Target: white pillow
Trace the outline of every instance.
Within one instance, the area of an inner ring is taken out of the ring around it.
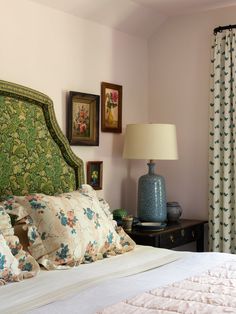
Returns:
[[[15,257],[18,262],[19,266],[18,265],[19,269],[24,273],[22,273],[24,278],[29,278],[34,276],[39,272],[40,268],[37,262],[36,261],[28,252],[24,251],[18,237],[14,235],[14,230],[11,224],[11,220],[10,217],[2,206],[0,206],[0,233],[3,235],[6,242],[11,251],[12,255]]]
[[[18,267],[18,262],[11,252],[10,248],[9,248],[5,239],[1,233],[0,235],[0,285],[2,285],[9,281],[19,281],[23,279],[23,275]]]

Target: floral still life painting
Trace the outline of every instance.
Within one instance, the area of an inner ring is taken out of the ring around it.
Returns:
[[[99,144],[99,95],[88,94],[76,92],[69,92],[69,100],[67,110],[67,135],[70,145],[93,146],[98,146]]]
[[[102,184],[103,166],[103,162],[101,161],[89,161],[91,162],[87,162],[87,184],[91,185],[95,190],[99,190],[102,189]]]
[[[101,119],[101,127],[102,131],[106,132],[110,132],[121,133],[122,131],[122,87],[123,86],[114,84],[102,82],[101,87],[101,110],[102,114]]]

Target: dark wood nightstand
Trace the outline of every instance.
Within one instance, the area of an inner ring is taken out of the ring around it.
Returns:
[[[135,230],[135,228],[130,232],[128,232],[129,236],[138,244],[143,245],[147,245],[162,248],[170,249],[192,242],[196,241],[196,252],[204,252],[204,225],[207,221],[200,220],[196,220],[180,219],[179,223],[168,225],[164,229],[157,231],[145,231]]]

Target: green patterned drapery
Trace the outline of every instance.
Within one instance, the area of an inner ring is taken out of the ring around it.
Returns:
[[[235,100],[236,92],[235,79],[236,71],[235,67],[236,63],[236,29],[219,32],[214,35],[214,41],[212,47],[213,51],[211,76],[212,80],[211,91],[210,114],[209,158],[209,249],[212,251],[235,253],[236,249],[235,201],[235,163],[236,159],[235,152],[236,147],[235,142],[236,134],[235,119],[236,121],[235,111],[236,105]]]

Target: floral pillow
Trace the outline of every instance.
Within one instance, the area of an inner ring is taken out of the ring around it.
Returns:
[[[42,194],[36,194],[23,197],[14,196],[14,201],[20,208],[22,214],[22,208],[29,214],[26,218],[26,222],[28,226],[29,250],[32,255],[41,264],[47,269],[55,269],[66,268],[80,264],[90,262],[110,256],[123,253],[133,249],[136,244],[120,229],[115,229],[116,226],[110,218],[110,214],[106,204],[99,200],[95,192],[91,187],[84,185],[80,191],[76,191],[55,196],[49,196]],[[104,207],[100,206],[102,202]]]
[[[2,285],[9,281],[19,281],[23,279],[23,277],[21,271],[18,267],[18,262],[11,252],[10,248],[9,248],[5,239],[1,233],[0,236],[0,285]]]
[[[18,237],[14,235],[14,230],[11,224],[11,222],[10,217],[2,206],[0,206],[0,232],[4,237],[7,244],[10,249],[12,254],[18,262],[18,266],[19,268],[22,272],[24,278],[29,278],[35,276],[39,271],[39,266],[35,259],[27,252],[23,250]]]
[[[109,205],[103,198],[100,197],[98,198],[100,206],[102,210],[109,220],[113,221],[113,222],[116,226],[116,222],[117,221],[113,220],[113,215],[110,210],[110,206]],[[95,190],[91,186],[87,184],[83,184],[80,190],[79,190],[82,194],[91,196],[92,197],[97,198],[97,194]]]

